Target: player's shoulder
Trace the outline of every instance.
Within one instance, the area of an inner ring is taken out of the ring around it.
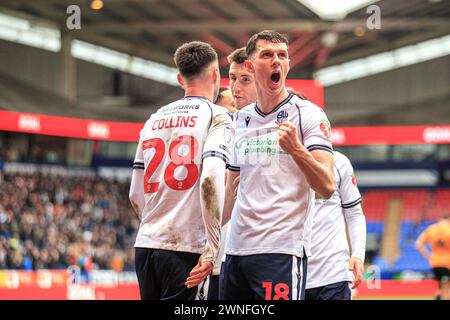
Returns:
[[[235,112],[233,116],[234,121],[242,121],[248,116],[250,116],[254,114],[255,113],[255,109],[256,103],[252,103],[248,105]]]
[[[205,103],[207,103],[212,110],[213,112],[213,114],[225,114],[229,115],[230,114],[227,109],[221,106],[208,101],[205,101]]]
[[[147,121],[147,122],[151,121],[154,117],[166,114],[176,110],[182,100],[180,99],[171,102],[163,106],[157,107],[155,112],[154,110],[154,112],[150,114],[150,116]]]
[[[349,158],[345,155],[339,152],[334,150],[333,152],[334,164],[336,168],[340,173],[344,173],[353,174],[353,167]]]
[[[435,232],[439,230],[441,226],[442,225],[438,222],[434,223],[428,226],[429,227],[425,230],[428,230],[430,232]]]
[[[299,110],[303,113],[314,113],[325,114],[324,109],[319,106],[316,104],[305,98],[302,98],[296,95],[293,95],[289,102],[299,108]]]
[[[299,108],[302,113],[302,114],[314,116],[313,115],[321,116],[325,116],[326,115],[324,110],[320,107],[312,102],[307,100],[305,102],[305,100],[300,103]]]
[[[191,111],[199,110],[201,108],[207,108],[212,109],[213,103],[205,97],[199,96],[186,96],[182,98],[174,101],[158,109],[158,112],[162,112],[182,110]]]
[[[245,106],[240,110],[237,112],[242,113],[255,113],[255,111],[256,103],[251,103]]]
[[[429,225],[425,230],[426,231],[427,231],[432,235],[438,234],[442,227],[442,222],[441,224],[440,220]]]
[[[150,114],[144,125],[144,128],[149,123],[156,117],[174,108],[179,100],[175,101],[174,101],[166,105],[158,107],[156,107],[156,110],[151,113]]]
[[[334,158],[335,163],[338,163],[343,166],[347,166],[351,165],[351,161],[350,160],[347,156],[342,153],[338,151],[334,150],[333,152]]]
[[[232,124],[233,120],[233,114],[232,114],[225,108],[221,106],[215,104],[211,102],[207,103],[211,109],[212,115],[212,126],[214,126],[218,124],[225,124],[227,125]]]

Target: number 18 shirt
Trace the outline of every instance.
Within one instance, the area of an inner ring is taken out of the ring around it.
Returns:
[[[330,139],[330,126],[324,111],[310,102],[291,94],[268,114],[263,113],[256,104],[250,104],[239,111],[235,116],[236,132],[233,145],[233,155],[229,169],[240,172],[240,180],[236,202],[232,213],[227,240],[226,255],[247,255],[271,253],[286,254],[303,257],[303,252],[310,256],[310,235],[312,227],[312,219],[307,218],[312,215],[314,203],[314,194],[301,170],[290,155],[283,151],[279,145],[278,126],[277,122],[288,120],[297,126],[300,140],[309,151],[318,150],[333,151]]]

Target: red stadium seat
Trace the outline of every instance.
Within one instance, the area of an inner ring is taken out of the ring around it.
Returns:
[[[450,213],[450,189],[438,189],[434,194],[434,200],[432,206],[426,211],[425,215],[425,219],[428,220],[439,220],[444,212]]]

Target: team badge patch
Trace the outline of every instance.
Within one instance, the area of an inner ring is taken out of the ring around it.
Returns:
[[[321,131],[327,139],[331,139],[331,132],[330,123],[326,120],[325,119],[320,122],[320,129]]]
[[[352,175],[352,181],[353,185],[357,186],[357,182],[354,172]]]
[[[285,111],[280,111],[277,116],[277,122],[282,122],[288,118],[288,113]]]

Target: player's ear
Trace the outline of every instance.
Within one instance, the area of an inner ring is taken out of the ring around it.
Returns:
[[[179,72],[177,75],[178,84],[179,83],[183,88],[183,80]]]
[[[218,69],[217,68],[213,68],[212,73],[212,78],[214,82],[217,81],[217,78],[221,79],[220,78],[220,73]]]
[[[214,68],[212,72],[212,79],[214,84],[220,88],[220,84],[221,80],[220,70],[218,68]]]
[[[244,66],[247,70],[248,72],[253,73],[254,73],[254,68],[252,62],[249,60],[245,60],[244,62]]]

